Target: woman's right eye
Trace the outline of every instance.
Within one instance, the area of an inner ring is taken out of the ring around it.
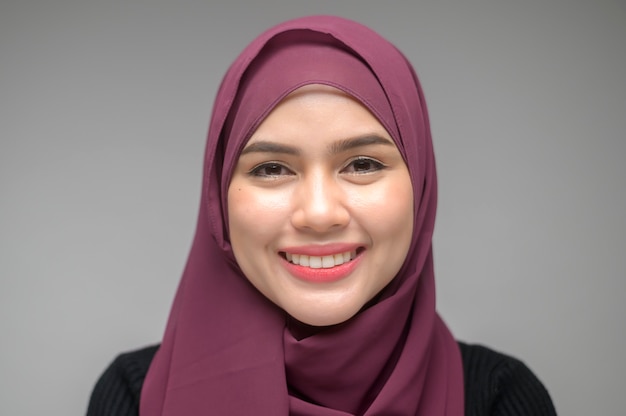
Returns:
[[[255,167],[249,172],[251,176],[264,177],[275,177],[287,175],[293,175],[293,172],[284,166],[278,163],[272,162],[264,163]]]

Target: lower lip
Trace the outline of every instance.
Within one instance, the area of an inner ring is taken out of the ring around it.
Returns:
[[[359,253],[355,258],[348,262],[331,268],[317,268],[317,269],[294,264],[281,257],[283,261],[284,266],[291,275],[301,280],[313,283],[329,283],[341,280],[351,274],[357,266],[363,256]]]

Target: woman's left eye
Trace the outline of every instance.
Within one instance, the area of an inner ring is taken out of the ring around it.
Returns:
[[[386,166],[382,163],[374,159],[362,157],[360,157],[351,161],[342,171],[347,173],[362,174],[375,172],[385,168]]]

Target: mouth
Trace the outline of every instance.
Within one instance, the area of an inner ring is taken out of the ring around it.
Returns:
[[[283,252],[279,252],[279,255],[292,264],[313,269],[328,269],[353,261],[365,248],[360,247],[355,250],[322,256],[316,256],[303,254]]]

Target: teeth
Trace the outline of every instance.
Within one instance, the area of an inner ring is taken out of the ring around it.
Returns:
[[[322,258],[317,256],[309,256],[309,267],[312,268],[319,269],[317,268],[322,268]],[[306,264],[302,264],[302,260],[301,262],[301,265],[306,266]]]
[[[297,265],[313,268],[331,268],[340,265],[349,261],[356,257],[356,251],[340,253],[334,255],[322,256],[311,256],[299,254],[285,253],[287,260]]]
[[[352,251],[354,252],[346,252],[342,254],[344,263],[350,261],[351,259],[356,257],[356,251]]]
[[[323,268],[330,268],[335,266],[335,259],[333,255],[329,256],[325,256],[321,258],[321,264]]]

